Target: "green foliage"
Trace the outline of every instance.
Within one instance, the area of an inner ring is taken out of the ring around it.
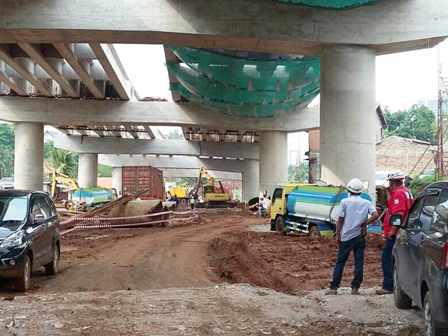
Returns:
[[[111,167],[103,165],[98,165],[98,173],[100,177],[112,177],[112,173],[113,167]]]
[[[410,190],[415,199],[418,195],[427,185],[432,183],[436,181],[436,175],[433,176],[427,176],[422,178],[418,178],[412,182],[412,184],[410,188]]]
[[[308,183],[309,179],[309,166],[308,162],[304,162],[297,166],[291,166],[293,165],[288,166],[288,180],[289,182],[298,183]]]
[[[14,157],[14,146],[15,142],[14,137],[14,124],[0,124],[0,178],[4,176],[13,176],[14,169],[14,165],[13,161]]]
[[[385,117],[388,124],[388,129],[385,133],[385,137],[394,136],[398,136],[408,138],[413,138],[435,144],[436,142],[437,129],[436,122],[436,118],[433,112],[424,106],[413,105],[411,109],[392,113],[386,109]]]
[[[184,137],[182,132],[179,128],[175,128],[167,135],[167,139],[183,139],[183,137]]]
[[[71,177],[76,178],[78,170],[78,161],[79,159],[77,154],[73,152],[65,150],[55,148],[53,141],[49,141],[44,144],[44,158],[48,166],[56,170]]]

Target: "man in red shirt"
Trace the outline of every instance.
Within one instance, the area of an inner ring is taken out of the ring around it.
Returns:
[[[376,292],[378,295],[393,294],[392,256],[392,252],[399,229],[399,227],[391,226],[389,220],[391,215],[401,215],[402,222],[404,223],[413,201],[412,193],[404,187],[403,183],[405,176],[401,170],[392,170],[388,176],[389,186],[388,190],[390,194],[390,198],[387,205],[388,207],[383,224],[384,239],[386,237],[386,243],[382,255],[382,265],[384,278],[382,288]]]

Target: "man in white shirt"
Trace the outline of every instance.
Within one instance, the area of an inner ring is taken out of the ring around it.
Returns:
[[[351,251],[354,253],[355,265],[354,278],[352,282],[352,294],[355,295],[359,294],[359,288],[363,280],[364,253],[366,245],[365,238],[367,226],[378,218],[378,213],[370,201],[361,198],[361,194],[363,187],[362,183],[359,179],[355,178],[348,183],[347,188],[349,192],[349,197],[341,201],[338,214],[338,220],[336,238],[339,249],[337,259],[334,267],[333,280],[330,285],[330,289],[325,293],[328,295],[336,295],[341,282],[344,268]]]

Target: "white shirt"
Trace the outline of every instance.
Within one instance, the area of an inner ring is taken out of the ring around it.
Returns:
[[[356,237],[361,234],[361,227],[364,222],[368,219],[369,215],[373,214],[376,210],[370,201],[364,199],[359,196],[350,196],[342,200],[339,207],[338,216],[344,218],[344,223],[341,232],[341,241],[347,241]]]

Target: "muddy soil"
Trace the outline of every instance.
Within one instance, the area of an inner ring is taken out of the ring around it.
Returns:
[[[61,272],[56,276],[46,277],[42,268],[33,275],[31,293],[51,293],[93,291],[110,291],[136,289],[154,289],[176,287],[194,287],[210,285],[220,281],[207,263],[207,251],[209,243],[215,238],[229,231],[238,231],[260,222],[258,218],[241,216],[237,213],[221,211],[201,215],[201,223],[186,226],[141,228],[110,230],[88,230],[71,232],[61,240]],[[10,290],[2,290],[0,296],[16,294]],[[8,287],[8,282],[1,282],[0,288]]]
[[[334,238],[311,238],[305,235],[299,235],[293,234],[284,236],[269,232],[261,232],[248,231],[229,233],[214,240],[209,251],[211,263],[217,275],[226,281],[234,283],[241,282],[269,288],[286,293],[292,293],[327,288],[331,280],[334,263],[337,255],[337,246]],[[364,280],[362,286],[367,287],[380,286],[382,281],[381,255],[384,242],[380,235],[369,235],[367,241],[367,245],[365,253]],[[349,287],[353,278],[353,255],[352,253],[345,268],[342,286]]]

